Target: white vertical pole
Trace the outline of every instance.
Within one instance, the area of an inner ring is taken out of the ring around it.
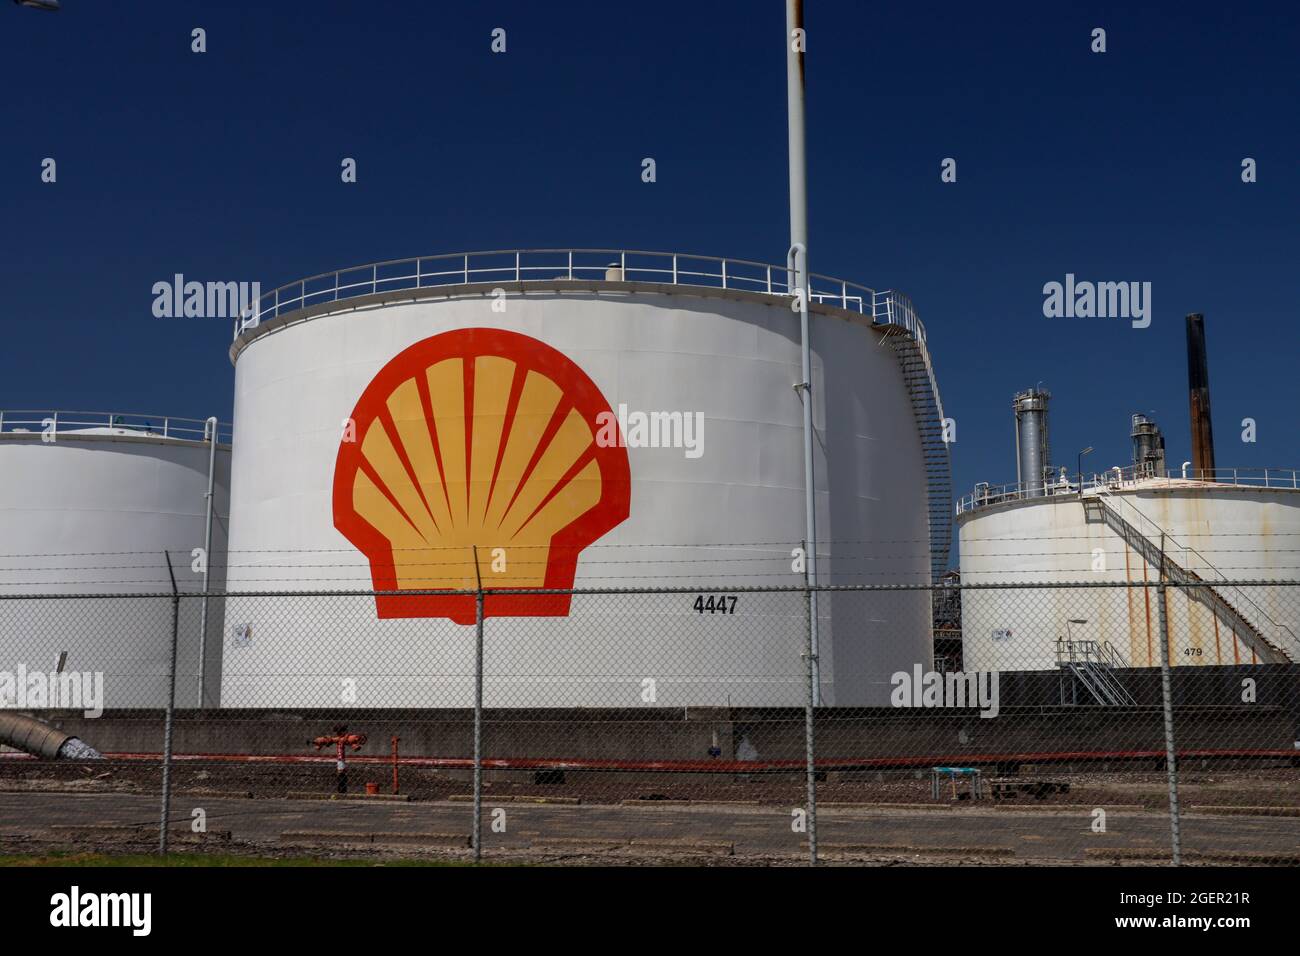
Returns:
[[[790,257],[794,272],[794,290],[800,316],[802,381],[798,387],[802,394],[803,414],[805,490],[808,583],[812,588],[809,605],[813,677],[819,704],[821,695],[817,609],[817,547],[815,510],[813,389],[808,304],[810,289],[807,253],[807,210],[804,107],[805,103],[804,60],[805,39],[802,0],[786,0],[786,37],[789,162],[790,229]]]
[[[475,595],[476,611],[475,674],[473,745],[474,751],[473,780],[472,850],[475,863],[482,862],[482,725],[484,630],[484,595],[476,544],[472,550],[476,574],[476,591]]]
[[[790,246],[802,243],[807,246],[807,208],[805,154],[805,108],[803,0],[786,0],[786,34],[787,90],[789,134]],[[806,280],[806,273],[799,279]]]
[[[178,649],[179,595],[169,553],[164,551],[172,590],[172,622],[170,640],[170,662],[168,676],[168,694],[164,722],[164,733],[161,804],[159,838],[159,854],[165,857],[168,852],[168,833],[171,791],[171,778],[174,732],[174,719],[176,688],[176,670]]]
[[[209,459],[207,489],[205,495],[206,507],[204,549],[203,595],[202,600],[198,652],[198,671],[197,708],[202,709],[206,706],[205,693],[206,665],[206,645],[210,583],[213,511],[214,501],[215,461],[217,448],[219,421],[214,415],[205,421],[205,429],[209,442]]]

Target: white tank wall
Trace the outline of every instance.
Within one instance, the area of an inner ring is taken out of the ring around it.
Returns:
[[[0,595],[51,594],[152,594],[172,592],[162,552],[171,552],[180,589],[201,591],[202,577],[191,570],[191,550],[203,547],[209,450],[208,444],[129,435],[82,435],[60,432],[53,443],[7,433],[0,437]],[[59,652],[68,651],[66,670],[103,673],[106,707],[158,707],[166,706],[172,612],[169,598],[66,599],[0,600],[0,671],[55,671]],[[192,707],[197,699],[199,601],[183,601],[178,652],[177,703]],[[213,588],[221,588],[229,501],[230,448],[219,445],[217,457],[213,551]],[[219,689],[221,601],[210,601],[207,681],[210,700]]]
[[[962,585],[1071,582],[1152,582],[1147,588],[963,590],[963,665],[968,670],[1055,669],[1055,640],[1066,636],[1066,621],[1074,617],[1090,623],[1070,626],[1075,639],[1109,641],[1132,666],[1160,666],[1156,571],[1104,523],[1086,521],[1084,509],[1077,496],[1065,495],[991,506],[959,516]],[[1300,539],[1300,493],[1286,490],[1203,488],[1166,490],[1124,490],[1111,493],[1120,514],[1145,529],[1130,509],[1136,508],[1188,551],[1170,545],[1166,551],[1175,562],[1207,579],[1300,580],[1293,548]],[[1172,665],[1252,664],[1252,652],[1210,608],[1174,587],[1167,590]],[[1253,587],[1221,592],[1266,633],[1287,643],[1295,660],[1300,658],[1300,649],[1288,635],[1300,634],[1300,587]],[[1104,570],[1095,570],[1096,550],[1104,560]]]
[[[509,329],[536,338],[562,352],[585,371],[613,409],[701,411],[705,416],[703,457],[688,460],[679,449],[628,448],[632,481],[630,517],[581,555],[577,587],[796,584],[790,551],[804,536],[803,464],[798,321],[784,303],[655,292],[606,295],[577,291],[510,294],[504,314],[482,295],[394,305],[310,319],[252,340],[236,361],[231,590],[371,587],[369,569],[362,555],[332,525],[332,486],[342,424],[375,374],[400,351],[439,332],[470,327]],[[489,618],[486,696],[489,706],[634,706],[642,703],[643,679],[655,678],[657,706],[717,704],[802,704],[802,595],[740,595],[737,616],[698,615],[691,594],[577,599],[568,618]],[[914,415],[895,356],[865,324],[829,315],[813,316],[818,430],[817,484],[823,582],[929,581],[926,485]],[[372,600],[231,600],[226,637],[223,706],[338,705],[342,677],[354,677],[357,706],[465,706],[469,700],[474,629],[442,620],[377,620]],[[929,595],[913,591],[872,601],[861,595],[837,595],[820,605],[823,690],[828,704],[886,703],[891,673],[931,662]],[[831,539],[916,542],[911,545],[830,544]],[[252,640],[234,640],[233,628],[252,624]],[[746,549],[716,547],[733,542],[766,542]]]

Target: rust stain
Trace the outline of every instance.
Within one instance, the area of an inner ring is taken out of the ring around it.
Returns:
[[[1173,627],[1166,626],[1166,645],[1164,651],[1167,655],[1172,667],[1176,660],[1173,651],[1172,637]],[[1167,625],[1171,621],[1171,617],[1169,603],[1169,591],[1166,589],[1164,597],[1164,603],[1165,617]]]
[[[1200,604],[1194,600],[1189,592],[1183,591],[1181,596],[1186,618],[1186,646],[1183,653],[1184,662],[1192,664],[1209,662],[1203,661],[1198,661],[1197,656],[1193,653],[1194,649],[1202,647],[1203,643],[1200,625]],[[1171,629],[1171,654],[1172,652],[1172,626]]]
[[[1150,592],[1146,582],[1149,580],[1148,571],[1148,564],[1143,556],[1143,581],[1144,583],[1143,592],[1145,607],[1146,638],[1147,648],[1146,666],[1152,666],[1151,627],[1151,619]]]
[[[1216,655],[1216,664],[1222,664],[1222,660],[1217,611],[1212,609],[1214,624]]]
[[[1126,596],[1128,615],[1129,654],[1130,659],[1136,664],[1139,658],[1136,645],[1137,636],[1136,615],[1134,604],[1134,588],[1128,586]],[[1125,573],[1126,584],[1133,584],[1129,554],[1129,548],[1124,541]]]

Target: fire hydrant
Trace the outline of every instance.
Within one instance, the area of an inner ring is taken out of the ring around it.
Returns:
[[[309,742],[318,750],[333,744],[336,748],[337,793],[343,794],[347,792],[347,773],[345,757],[346,748],[350,746],[355,751],[359,751],[366,742],[368,737],[364,734],[349,734],[347,725],[338,725],[333,728],[333,735],[318,737]]]

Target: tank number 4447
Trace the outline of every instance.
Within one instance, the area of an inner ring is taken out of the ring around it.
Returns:
[[[734,614],[738,598],[734,595],[710,595],[706,597],[698,594],[693,605],[695,611],[701,614],[708,613]]]

